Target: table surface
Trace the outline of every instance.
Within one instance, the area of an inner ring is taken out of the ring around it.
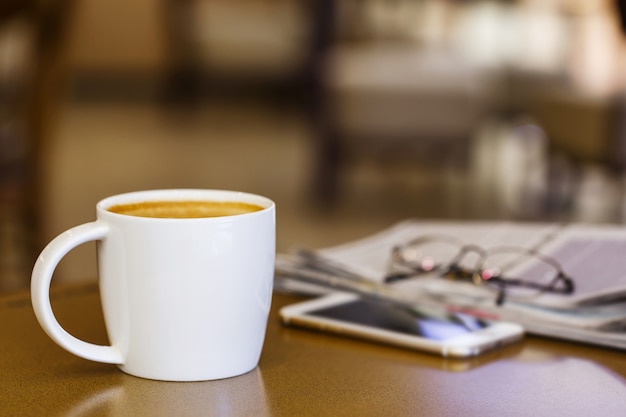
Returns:
[[[626,352],[529,336],[519,343],[469,360],[447,359],[429,354],[300,329],[284,327],[278,320],[277,311],[282,306],[300,299],[275,293],[264,350],[258,368],[243,376],[217,381],[182,383],[150,381],[124,374],[112,365],[95,363],[73,356],[60,348],[46,336],[37,324],[27,292],[0,297],[0,416],[253,416],[517,416],[626,416]],[[107,344],[97,285],[89,285],[53,288],[51,297],[56,315],[69,332],[89,342]]]

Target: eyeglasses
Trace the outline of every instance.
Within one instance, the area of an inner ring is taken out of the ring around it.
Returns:
[[[430,235],[417,238],[392,249],[390,273],[386,278],[386,283],[413,277],[430,272],[439,272],[440,276],[458,281],[470,282],[476,285],[483,286],[496,292],[496,304],[500,305],[507,299],[523,301],[543,293],[570,294],[574,292],[575,285],[572,279],[564,273],[559,263],[552,258],[531,249],[511,246],[504,246],[487,249],[471,244],[465,244],[455,237],[442,235]]]

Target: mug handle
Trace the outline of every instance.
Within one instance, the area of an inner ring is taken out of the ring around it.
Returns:
[[[31,300],[36,317],[44,330],[55,342],[68,351],[80,357],[99,362],[115,364],[121,364],[123,360],[121,352],[114,346],[103,346],[85,342],[69,334],[59,323],[55,317],[51,306],[49,293],[52,276],[58,264],[65,255],[73,249],[82,244],[90,241],[101,240],[108,234],[109,228],[104,222],[96,221],[78,226],[68,230],[55,238],[47,245],[38,258],[33,269],[31,281]]]

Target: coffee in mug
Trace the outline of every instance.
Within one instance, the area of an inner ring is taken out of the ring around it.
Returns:
[[[107,209],[115,213],[141,217],[172,218],[191,218],[214,217],[229,216],[248,213],[261,210],[264,208],[258,205],[248,203],[227,201],[223,202],[219,201],[148,201],[143,202],[115,205]]]
[[[215,190],[154,190],[117,195],[100,201],[96,207],[96,221],[72,228],[49,243],[37,260],[33,270],[31,285],[32,302],[36,316],[46,333],[62,347],[83,358],[117,365],[124,372],[144,378],[173,381],[194,381],[227,378],[245,373],[257,367],[263,344],[271,300],[275,257],[275,205],[271,200],[254,194]],[[96,240],[97,246],[99,284],[106,327],[111,346],[98,346],[78,339],[66,332],[57,321],[50,305],[49,288],[54,271],[61,259],[77,245]]]

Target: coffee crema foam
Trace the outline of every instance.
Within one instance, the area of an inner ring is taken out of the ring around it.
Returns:
[[[113,205],[106,210],[114,213],[140,217],[161,218],[201,218],[229,216],[254,212],[264,209],[258,205],[248,203],[240,202],[204,201],[188,200],[190,201],[152,201]]]

